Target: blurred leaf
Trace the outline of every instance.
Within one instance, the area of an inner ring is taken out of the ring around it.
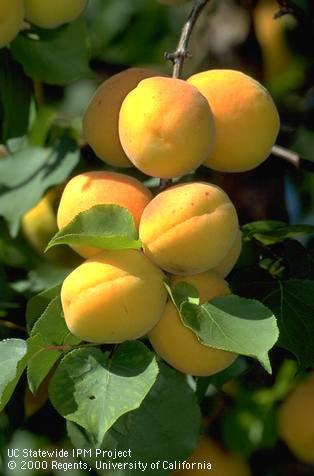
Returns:
[[[35,206],[48,188],[64,182],[77,164],[79,160],[79,151],[74,143],[68,139],[64,139],[53,149],[48,149],[37,147],[29,147],[21,150],[5,158],[0,161],[0,214],[8,221],[11,234],[16,237],[18,231],[21,218],[27,211]]]
[[[9,400],[15,388],[17,383],[23,372],[26,366],[28,349],[26,341],[19,339],[8,339],[0,342],[0,412],[1,412]]]
[[[20,65],[13,60],[9,51],[6,47],[0,50],[0,102],[2,107],[0,113],[0,143],[5,143],[8,139],[22,136],[26,134],[28,127],[32,90],[32,86],[31,82],[24,73]]]
[[[158,374],[158,367],[153,354],[141,343],[137,341],[123,343],[119,346],[111,357],[95,348],[84,348],[72,351],[64,357],[53,377],[50,384],[49,393],[52,403],[58,412],[67,419],[80,425],[88,431],[97,445],[101,444],[105,434],[117,420],[120,416],[131,410],[138,408],[154,383]]]
[[[271,311],[260,302],[255,300],[242,298],[233,295],[223,297],[214,299],[207,303],[198,306],[189,302],[183,302],[180,306],[180,313],[183,324],[189,328],[195,333],[202,344],[219,349],[257,358],[265,369],[271,373],[271,368],[268,355],[269,350],[274,346],[278,338],[278,330],[275,317]],[[177,288],[182,284],[179,282]]]
[[[59,285],[54,286],[43,291],[37,295],[33,297],[28,301],[26,311],[26,319],[27,325],[29,330],[31,330],[35,323],[40,317],[43,313],[49,304],[55,297],[59,296],[61,288],[61,284],[57,284]]]
[[[50,107],[44,105],[39,108],[35,119],[28,134],[28,140],[30,145],[35,146],[44,146],[49,130],[57,116],[57,112]]]
[[[49,263],[43,262],[36,268],[31,270],[27,275],[27,279],[21,280],[11,283],[11,287],[17,292],[26,294],[29,299],[30,294],[34,294],[39,293],[42,291],[60,284],[73,269],[71,268],[66,268]]]
[[[90,78],[94,76],[89,67],[89,53],[87,43],[87,38],[85,26],[83,20],[77,20],[57,29],[51,30],[34,29],[34,34],[29,34],[19,35],[11,44],[11,51],[16,60],[22,64],[27,75],[34,79],[50,84],[65,85],[81,78]]]
[[[314,141],[314,132],[311,130],[303,127],[299,127],[296,132],[294,141],[292,145],[293,150],[294,150],[303,158],[314,162],[314,155],[313,151]]]
[[[167,8],[155,1],[137,0],[130,2],[123,0],[96,0],[89,2],[87,13],[87,21],[94,56],[108,63],[129,65],[136,64],[143,64],[162,63],[164,51],[170,50],[177,41],[181,26],[186,19],[187,13],[184,7],[178,8]],[[140,43],[141,48],[137,47]]]
[[[51,240],[47,246],[47,250],[54,246],[61,244],[91,246],[104,249],[127,249],[132,248],[139,249],[141,246],[138,236],[133,217],[127,209],[116,205],[96,205],[88,210],[80,213],[66,226],[59,231]]]
[[[277,433],[276,417],[277,415],[275,409],[268,406],[262,406],[254,404],[248,395],[240,400],[235,408],[228,411],[223,420],[223,438],[228,447],[234,452],[243,455],[248,456],[255,451],[266,448],[272,448],[275,444],[278,438]]]
[[[288,225],[284,222],[277,221],[271,220],[266,221],[258,221],[247,224],[242,226],[243,236],[246,239],[250,239],[254,238],[259,241],[265,245],[269,245],[281,242],[289,238],[293,238],[297,236],[301,236],[307,234],[314,233],[314,225]]]
[[[272,387],[263,388],[258,390],[253,393],[252,398],[253,401],[261,405],[273,405],[284,398],[296,384],[296,376],[298,369],[296,361],[287,359],[283,363],[278,372],[276,376],[275,382]]]
[[[314,281],[310,280],[291,279],[286,281],[278,281],[275,289],[266,296],[263,301],[276,315],[280,332],[280,336],[278,345],[286,349],[294,354],[302,368],[312,367],[314,364],[314,322],[313,318],[314,312],[314,303],[313,299],[314,293]]]
[[[60,298],[58,295],[50,302],[39,319],[37,320],[32,329],[29,341],[29,346],[33,352],[33,356],[28,365],[27,371],[28,383],[31,391],[35,393],[42,382],[58,359],[66,351],[61,349],[49,349],[49,347],[57,346],[76,345],[81,341],[72,335],[66,325],[63,314]]]
[[[16,268],[21,268],[28,269],[35,266],[38,262],[38,258],[33,252],[25,243],[20,237],[13,239],[9,233],[5,222],[2,219],[0,222],[0,262],[8,266]]]

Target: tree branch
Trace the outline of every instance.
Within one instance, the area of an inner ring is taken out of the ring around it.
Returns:
[[[180,78],[185,60],[191,57],[191,55],[188,50],[189,41],[194,27],[198,19],[204,8],[211,0],[196,0],[193,8],[182,30],[178,45],[176,51],[172,53],[165,53],[165,58],[173,63],[173,78]]]
[[[182,30],[180,38],[175,52],[170,53],[168,52],[165,53],[165,58],[173,63],[173,72],[172,77],[177,79],[180,78],[185,60],[191,57],[188,47],[191,35],[194,27],[200,15],[204,8],[211,0],[196,0],[191,12]],[[162,191],[169,187],[172,183],[172,179],[160,179],[159,191]]]
[[[295,152],[291,151],[291,150],[278,145],[274,145],[272,149],[272,155],[273,155],[288,162],[289,163],[299,170],[305,170],[310,172],[314,172],[314,163],[310,160],[305,159]]]

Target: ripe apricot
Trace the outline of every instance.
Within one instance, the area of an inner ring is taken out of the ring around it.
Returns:
[[[141,68],[130,68],[109,78],[98,88],[94,96],[90,102],[85,113],[83,121],[83,133],[88,143],[100,159],[109,164],[116,167],[130,167],[133,165],[129,160],[124,151],[121,145],[119,137],[118,128],[119,114],[122,103],[128,93],[137,86],[140,81],[146,78],[157,75],[153,71]]]
[[[233,353],[213,348],[200,343],[195,333],[184,325],[177,310],[172,301],[168,301],[161,318],[157,324],[148,335],[151,343],[155,351],[168,363],[178,370],[185,373],[197,376],[206,376],[214,374],[224,369],[233,363],[237,355]],[[215,273],[208,271],[207,272],[191,276],[174,276],[171,281],[173,287],[176,283],[184,281],[192,285],[198,290],[200,297],[200,302],[204,303],[216,297],[231,293],[227,283]]]
[[[56,187],[47,193],[38,203],[38,204],[25,214],[22,219],[22,229],[24,234],[31,245],[39,254],[43,254],[50,240],[58,230],[54,208],[54,204],[60,199],[61,193]]]
[[[291,15],[285,15],[278,22],[273,18],[278,9],[278,4],[276,0],[262,0],[257,5],[254,11],[253,17],[256,35],[262,50],[265,79],[269,82],[279,80],[287,73],[291,72],[291,67],[295,61],[291,52],[288,47],[285,36],[285,29],[294,24],[295,20]]]
[[[242,240],[241,231],[239,230],[231,248],[226,255],[219,264],[211,270],[223,277],[226,277],[234,267],[240,255],[242,246]]]
[[[57,205],[60,199],[62,192],[62,187],[54,187],[39,201],[37,205],[27,212],[23,217],[21,223],[22,231],[28,243],[38,254],[43,256],[50,261],[62,266],[72,266],[77,264],[79,258],[74,252],[70,251],[66,246],[53,248],[46,253],[45,250],[49,242],[58,230],[57,224],[56,213]]]
[[[173,186],[157,195],[147,206],[144,211],[141,219],[139,232],[144,251],[153,262],[163,269],[174,274],[195,274],[212,268],[219,264],[231,248],[238,231],[238,222],[236,210],[225,192],[215,185],[199,182],[195,182]]]
[[[134,165],[143,172],[151,176],[169,178],[185,175],[201,165],[207,158],[214,144],[214,120],[209,106],[206,100],[196,88],[179,79],[160,77],[154,77],[143,80],[127,95],[122,104],[119,119],[119,133],[122,146],[126,154]]]
[[[59,229],[63,228],[79,213],[87,210],[96,205],[107,204],[115,204],[127,208],[134,217],[135,224],[138,228],[142,213],[145,207],[152,198],[151,192],[140,182],[134,178],[126,175],[113,172],[94,171],[81,174],[76,176],[70,180],[66,186],[62,195],[57,215],[57,221]],[[85,257],[89,257],[100,251],[90,247],[75,247],[75,250]]]
[[[25,0],[25,13],[26,19],[35,25],[46,29],[56,28],[64,24],[75,20],[83,11],[87,4],[87,0]]]
[[[247,462],[238,456],[232,454],[224,449],[213,440],[203,436],[200,440],[195,452],[186,460],[190,465],[185,469],[173,470],[171,474],[176,475],[186,475],[209,474],[211,473],[215,476],[251,476],[251,471]],[[206,464],[211,465],[211,469],[206,468]]]
[[[207,99],[213,112],[216,126],[216,140],[214,148],[208,156],[205,165],[215,170],[226,172],[241,172],[251,170],[263,162],[269,155],[277,137],[280,124],[279,116],[275,105],[268,91],[259,83],[252,78],[238,71],[230,70],[212,70],[196,74],[188,79],[188,83],[196,86]]]
[[[24,7],[23,0],[1,0],[0,5],[0,48],[4,47],[12,41],[18,34],[23,21],[24,11]]]
[[[293,454],[301,461],[310,464],[314,464],[314,415],[313,411],[314,393],[314,372],[311,372],[305,380],[300,382],[288,396],[281,406],[279,410],[278,427],[280,436],[285,442]]]
[[[77,337],[83,340],[99,343],[117,343],[138,338],[146,334],[158,321],[164,308],[166,300],[166,292],[163,282],[164,274],[150,262],[142,252],[134,250],[121,250],[119,251],[105,251],[92,258],[87,260],[72,272],[64,281],[61,292],[61,297],[66,323],[71,332]]]

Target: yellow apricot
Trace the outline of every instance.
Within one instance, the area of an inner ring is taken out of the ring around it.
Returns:
[[[146,206],[141,219],[139,232],[144,251],[153,262],[163,269],[174,274],[195,274],[212,268],[219,264],[231,248],[238,231],[238,220],[236,211],[227,194],[217,186],[201,182],[193,182],[170,187],[159,194]]]
[[[269,155],[279,132],[280,120],[276,107],[268,91],[259,83],[252,78],[238,71],[230,70],[212,70],[196,74],[188,79],[188,83],[196,86],[207,99],[213,112],[216,126],[216,142],[204,165],[216,170],[226,172],[241,172],[251,170],[263,162]]]
[[[294,61],[292,54],[289,49],[285,40],[285,27],[294,23],[294,18],[290,15],[283,16],[280,20],[275,20],[274,16],[278,9],[278,4],[276,0],[264,0],[259,2],[257,6],[254,10],[253,16],[256,34],[257,38],[262,50],[266,81],[272,81],[278,79],[289,70]]]
[[[35,25],[44,28],[55,28],[74,20],[82,13],[87,4],[87,0],[25,0],[25,13],[26,19]]]
[[[291,451],[300,461],[314,465],[314,412],[313,408],[314,396],[314,372],[311,372],[305,380],[300,382],[288,396],[279,409],[278,427],[280,436],[285,442]]]
[[[185,373],[197,376],[206,376],[214,374],[224,369],[233,363],[236,357],[236,354],[206,346],[200,343],[195,333],[184,325],[173,303],[169,299],[161,318],[157,324],[148,335],[151,343],[155,351],[168,363],[178,370]],[[191,276],[174,276],[171,281],[172,286],[183,281],[192,285],[198,290],[200,297],[200,302],[203,303],[220,296],[231,293],[227,283],[215,273],[208,271],[207,272]]]
[[[233,244],[231,248],[226,255],[219,264],[211,270],[223,277],[226,277],[234,267],[240,255],[242,246],[242,240],[241,231],[239,230],[237,234]]]
[[[57,264],[64,266],[72,266],[78,263],[78,256],[66,247],[59,247],[50,249],[46,254],[45,250],[49,242],[58,230],[56,215],[56,209],[62,193],[62,187],[54,187],[39,201],[37,205],[27,212],[23,217],[21,223],[22,232],[30,246],[40,255]]]
[[[145,207],[152,198],[151,192],[140,182],[134,178],[126,175],[113,172],[94,171],[80,174],[71,179],[66,186],[62,195],[57,215],[57,221],[59,229],[63,228],[79,213],[87,210],[96,205],[109,204],[113,204],[127,208],[134,218],[135,223],[138,228],[142,213]],[[84,257],[88,257],[92,256],[101,250],[89,247],[75,247],[75,250]]]
[[[39,201],[37,205],[27,212],[22,219],[22,230],[28,241],[39,254],[43,254],[50,240],[58,230],[54,208],[54,204],[60,197],[61,191],[59,194],[57,189],[52,189]]]
[[[154,77],[143,80],[127,95],[122,104],[119,119],[119,133],[122,146],[126,154],[134,165],[143,172],[151,176],[169,178],[185,175],[201,165],[207,158],[214,144],[214,122],[210,108],[206,100],[196,88],[179,79],[160,77]]]
[[[172,471],[171,474],[176,475],[182,475],[213,474],[213,476],[251,476],[251,471],[249,465],[245,460],[236,455],[232,454],[220,446],[213,440],[203,436],[200,440],[196,449],[192,455],[186,460],[189,465],[186,469],[181,469]],[[207,468],[206,465],[211,465],[211,469]]]
[[[1,0],[0,5],[0,48],[4,47],[12,41],[18,34],[23,21],[24,11],[24,7],[23,0]]]
[[[104,82],[97,90],[94,96],[88,106],[83,119],[83,133],[88,143],[100,159],[113,166],[120,167],[130,167],[133,165],[129,160],[122,148],[119,137],[118,128],[119,114],[122,103],[128,93],[137,86],[139,82],[145,78],[151,77],[157,75],[153,71],[141,68],[130,68],[118,74],[114,75]]]
[[[167,295],[163,282],[164,274],[150,262],[142,252],[134,250],[121,250],[119,251],[105,251],[86,261],[73,271],[64,281],[61,292],[62,305],[67,326],[74,335],[82,340],[99,343],[117,343],[142,337],[158,322],[165,305]]]

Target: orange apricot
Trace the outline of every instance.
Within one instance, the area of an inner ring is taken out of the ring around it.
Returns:
[[[217,266],[230,250],[238,232],[238,220],[236,210],[225,192],[215,185],[199,182],[192,182],[171,187],[158,194],[146,207],[141,219],[139,232],[144,251],[153,262],[166,271],[175,274],[194,274],[202,272]]]
[[[268,91],[258,82],[242,72],[231,70],[211,70],[196,74],[188,79],[188,83],[194,85],[206,97],[214,115],[216,127],[216,141],[213,149],[207,157],[205,165],[215,170],[226,172],[241,172],[253,169],[263,162],[269,155],[279,132],[280,120],[276,107]]]
[[[56,28],[77,18],[83,11],[87,4],[87,0],[25,0],[25,11],[26,19],[35,25],[46,29]]]
[[[169,178],[185,175],[195,169],[205,161],[213,147],[215,134],[213,117],[208,103],[201,93],[193,86],[179,79],[160,77],[154,77],[143,80],[127,95],[122,104],[119,119],[119,133],[122,146],[126,154],[134,165],[143,172],[151,176]]]
[[[105,251],[87,260],[72,272],[64,281],[61,292],[61,297],[66,323],[71,332],[77,337],[86,341],[100,343],[117,343],[142,337],[158,322],[165,305],[167,294],[163,283],[164,275],[142,252],[134,250],[120,250],[118,251]]]
[[[232,246],[228,252],[222,260],[212,270],[221,276],[226,277],[234,267],[240,255],[242,246],[242,238],[241,231],[239,230]]]
[[[279,409],[278,424],[279,434],[294,455],[301,461],[310,464],[314,464],[314,413],[313,409],[314,395],[314,372],[311,372],[306,379],[297,384],[297,385],[288,396]]]
[[[141,68],[131,68],[114,75],[101,84],[88,106],[83,119],[83,133],[88,143],[99,158],[108,164],[117,167],[130,167],[134,164],[130,162],[123,149],[120,142],[118,130],[118,124],[120,109],[123,101],[129,92],[136,87],[142,79],[157,75],[153,71]]]

